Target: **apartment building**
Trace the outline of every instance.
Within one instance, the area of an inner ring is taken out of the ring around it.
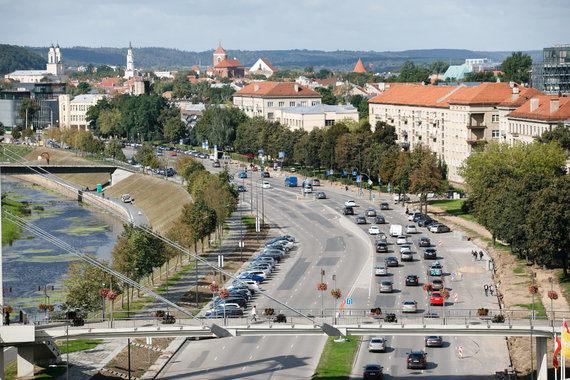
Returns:
[[[394,87],[376,96],[369,101],[370,124],[374,127],[379,120],[395,126],[399,142],[404,146],[411,149],[420,144],[427,146],[447,163],[449,170],[449,181],[463,184],[463,179],[459,173],[465,159],[473,152],[474,146],[500,136],[500,127],[499,104],[512,97],[513,89],[520,87],[512,83],[484,83],[474,87],[460,86],[402,86]]]
[[[334,105],[318,104],[313,106],[298,106],[275,110],[275,120],[280,123],[287,126],[292,129],[301,129],[309,132],[316,128],[320,128],[346,120],[359,122],[359,114],[357,109],[351,105]]]
[[[69,94],[59,96],[59,114],[60,118],[59,123],[60,127],[65,128],[70,128],[75,127],[84,130],[88,130],[89,124],[86,120],[86,114],[90,107],[96,105],[98,101],[107,96],[103,94],[84,94],[72,98]]]
[[[276,82],[265,81],[261,82],[255,82],[250,84],[233,94],[233,105],[243,111],[250,117],[261,116],[269,120],[276,120],[275,114],[277,110],[299,106],[305,107],[310,106],[315,106],[321,104],[322,97],[319,93],[297,83],[289,82]]]

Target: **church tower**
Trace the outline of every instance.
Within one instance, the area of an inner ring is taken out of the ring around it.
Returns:
[[[227,54],[225,50],[221,47],[221,42],[220,40],[219,47],[214,51],[213,56],[213,63],[214,67],[219,63],[226,59],[227,59]]]
[[[129,46],[127,54],[126,69],[124,77],[125,79],[129,79],[135,76],[134,56],[133,53],[131,43],[129,43]]]
[[[48,54],[48,61],[47,65],[46,70],[49,74],[56,76],[60,76],[64,75],[64,68],[62,60],[60,48],[58,43],[54,49],[53,43],[50,47]]]

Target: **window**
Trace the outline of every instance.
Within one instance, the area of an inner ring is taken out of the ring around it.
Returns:
[[[267,107],[268,107],[272,108],[273,106],[273,102],[269,102],[267,103]]]
[[[303,101],[301,102],[300,103],[301,106],[306,106],[306,101]]]
[[[267,118],[268,116],[268,119],[272,120],[274,118],[274,114],[273,112],[269,112]]]
[[[495,123],[499,122],[499,115],[495,114],[493,115],[492,116],[492,122]]]
[[[291,107],[295,107],[295,102],[294,101],[290,101],[289,106]]]
[[[321,104],[317,101],[312,101],[312,106],[317,106],[315,105]]]
[[[279,107],[284,107],[285,103],[284,101],[281,101],[278,103]]]

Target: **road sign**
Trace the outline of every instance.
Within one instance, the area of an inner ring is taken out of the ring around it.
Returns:
[[[333,175],[333,169],[330,170],[330,175]]]
[[[372,198],[375,199],[376,195],[375,197],[375,194],[372,194]]]
[[[452,280],[458,275],[454,272],[452,272],[451,275],[450,274]]]
[[[356,178],[356,182],[359,183],[361,182],[361,177],[359,174]]]
[[[346,176],[347,175],[347,171],[343,171],[343,176]]]
[[[356,170],[355,172],[354,170],[352,173],[353,176],[356,176],[357,174]]]
[[[263,154],[264,151],[262,150],[258,150],[259,155],[260,154]]]
[[[368,182],[369,185],[372,185],[373,183],[373,181],[369,179]]]
[[[327,171],[325,172],[327,176],[329,175],[329,171]]]
[[[347,298],[346,300],[346,304],[348,305],[352,305],[353,303],[353,299],[351,298]]]
[[[285,155],[284,152],[279,152],[278,154],[278,158],[284,158]]]

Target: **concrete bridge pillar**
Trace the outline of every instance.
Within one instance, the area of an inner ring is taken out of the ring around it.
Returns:
[[[28,377],[33,378],[34,374],[34,347],[31,345],[23,345],[17,347],[17,377]]]
[[[540,338],[536,338],[536,350],[537,372],[537,380],[548,380],[547,371],[547,338],[543,337],[538,337]]]

